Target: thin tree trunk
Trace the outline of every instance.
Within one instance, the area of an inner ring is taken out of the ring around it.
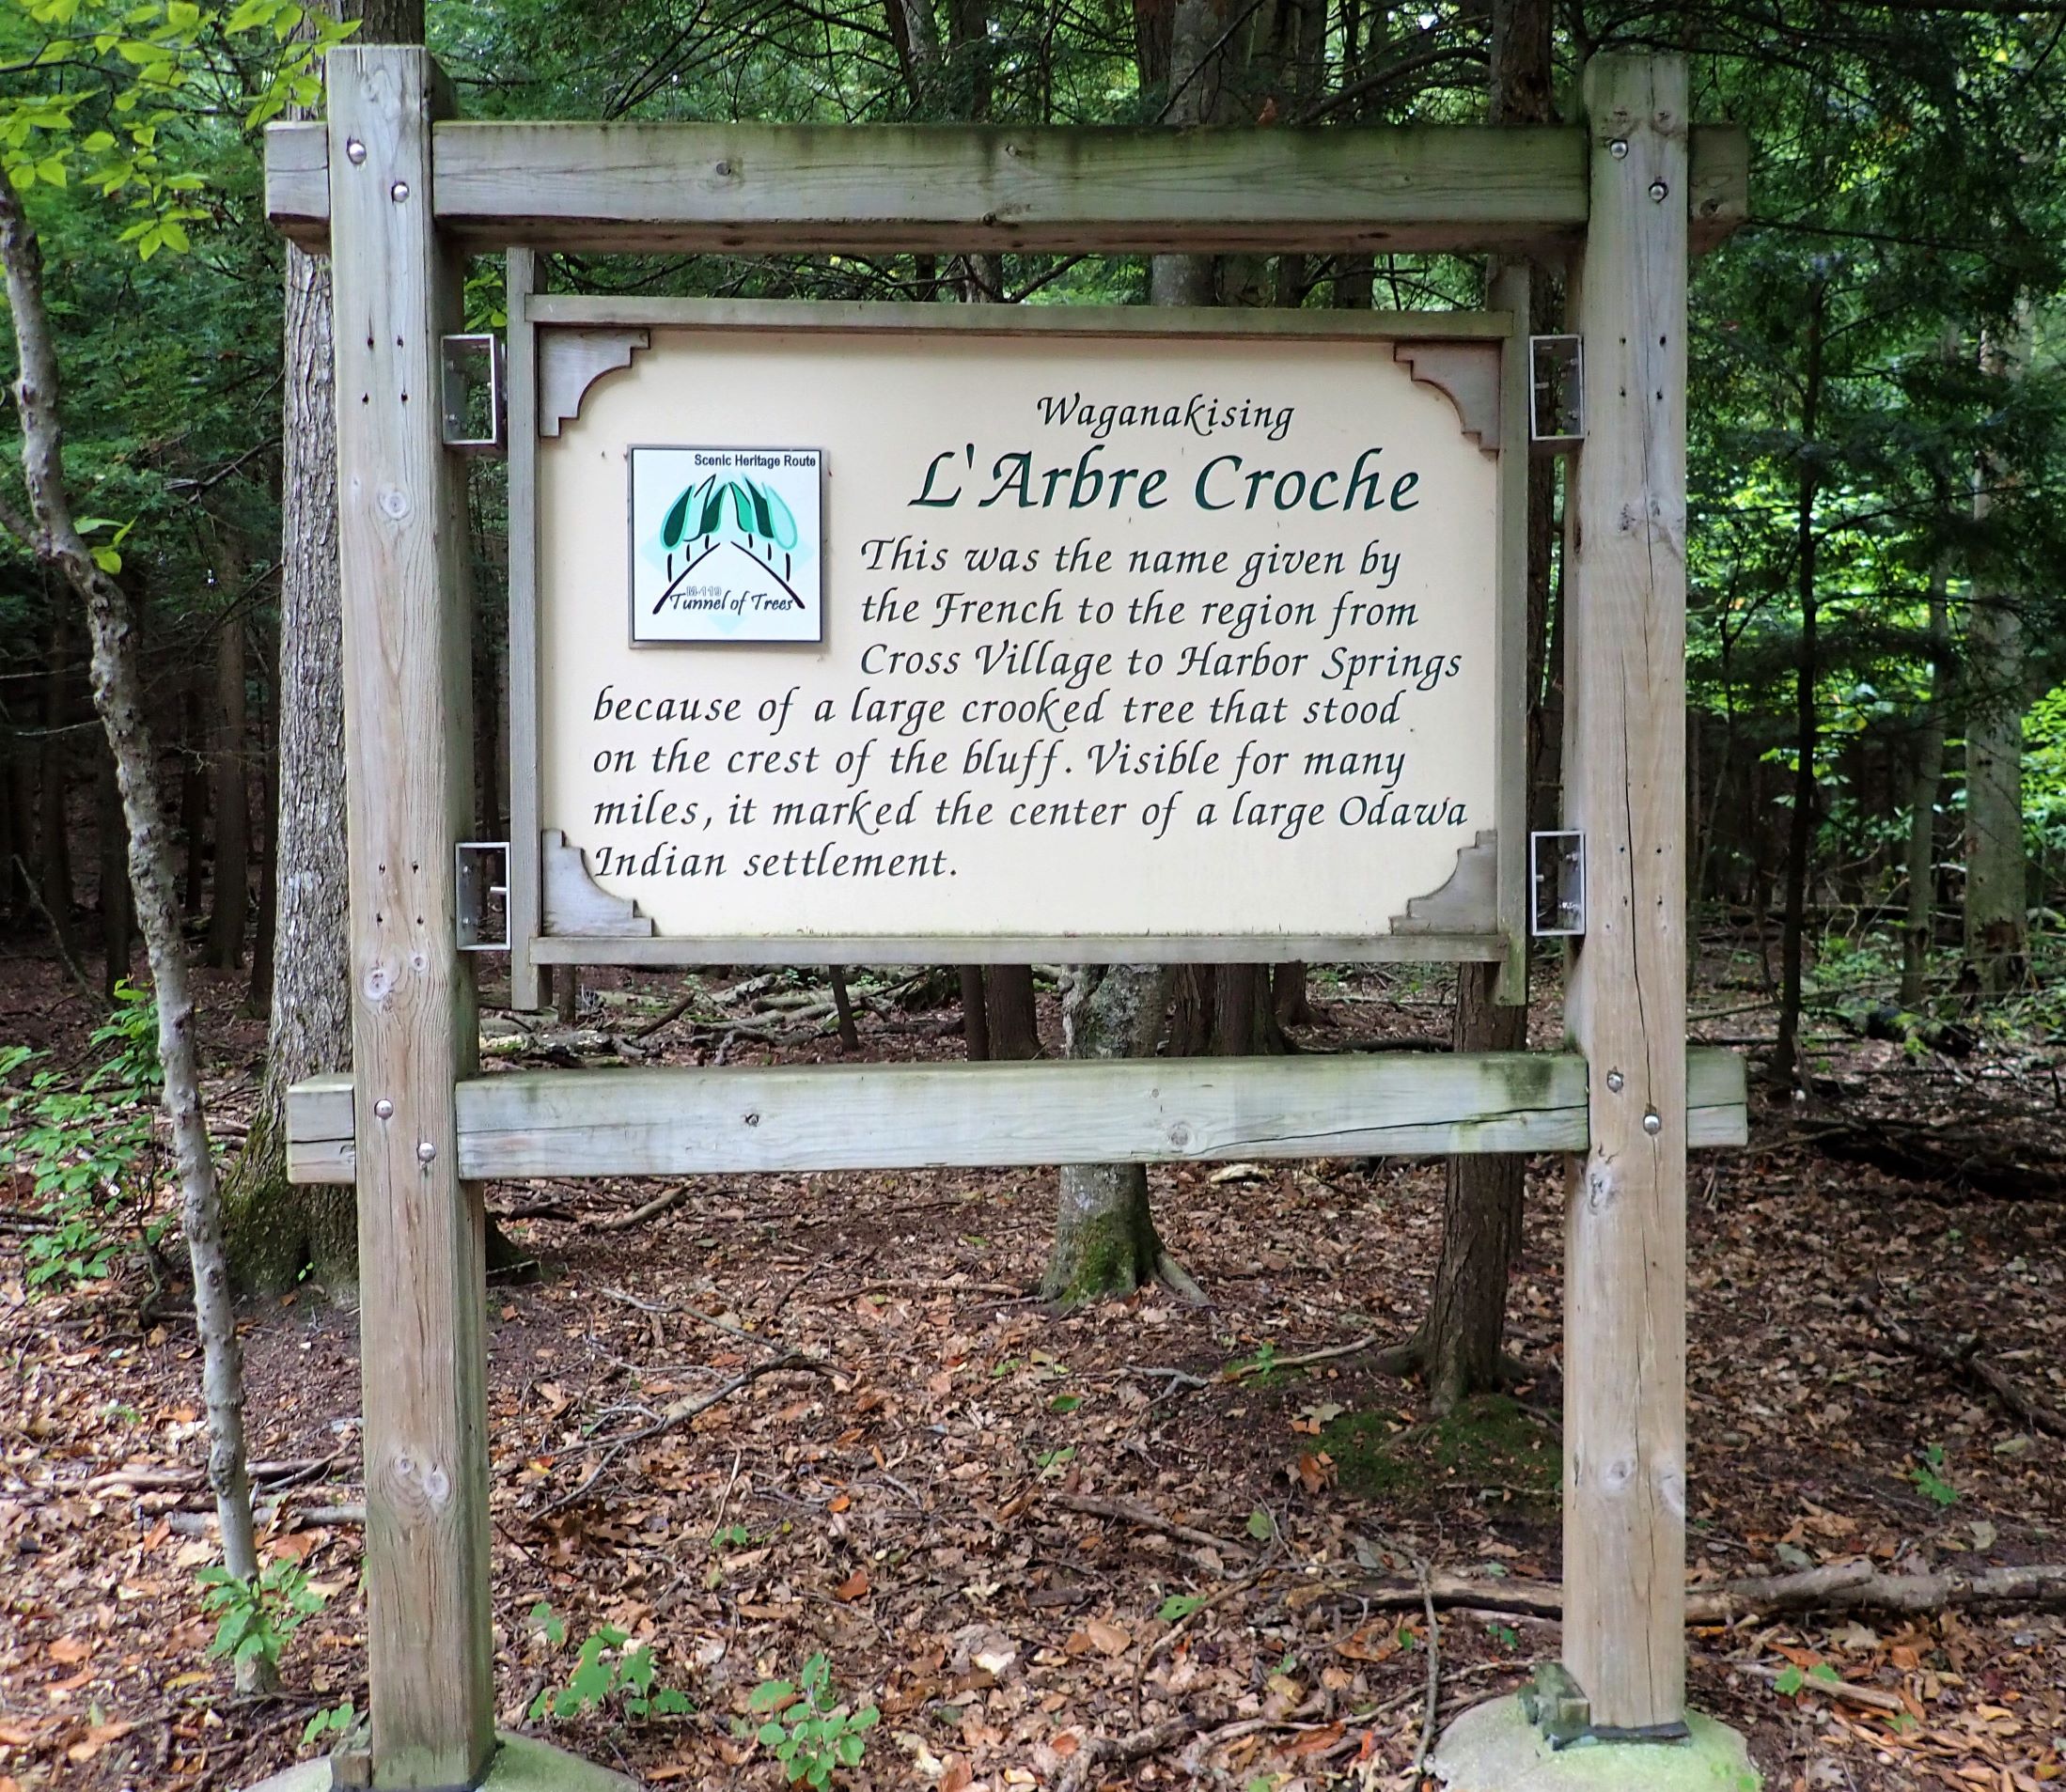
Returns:
[[[1278,1029],[1313,1025],[1318,1018],[1309,1000],[1307,966],[1302,961],[1289,961],[1273,966],[1271,975],[1271,1005]]]
[[[1917,1010],[1924,998],[1929,958],[1933,943],[1935,913],[1935,816],[1943,772],[1946,705],[1951,664],[1947,591],[1948,565],[1941,556],[1933,571],[1930,590],[1928,635],[1932,688],[1916,727],[1910,797],[1910,818],[1906,855],[1907,896],[1900,999],[1903,1010]]]
[[[154,988],[164,1098],[182,1194],[182,1225],[190,1259],[210,1436],[209,1469],[227,1570],[247,1581],[258,1572],[244,1449],[242,1370],[212,1159],[201,1099],[194,1020],[152,742],[144,709],[132,609],[127,594],[95,562],[77,530],[65,484],[57,365],[44,305],[40,247],[11,181],[0,177],[0,250],[20,369],[14,391],[30,516],[0,519],[84,602],[90,632],[92,694],[115,760],[129,833],[130,873]],[[264,1670],[255,1660],[239,1678],[252,1684]]]
[[[211,804],[214,818],[212,905],[206,944],[206,961],[213,967],[234,969],[242,962],[250,910],[250,809],[245,735],[247,725],[244,622],[239,602],[242,569],[226,553],[225,585],[232,600],[231,611],[217,629],[214,660],[214,684],[210,747]]]
[[[990,1038],[984,969],[978,965],[964,965],[958,968],[963,1013],[965,1053],[969,1062],[988,1061],[992,1055]]]
[[[1164,1251],[1150,1215],[1145,1166],[1137,1164],[1081,1164],[1062,1166],[1056,1234],[1041,1292],[1065,1306],[1126,1294],[1152,1280],[1161,1280],[1189,1299],[1203,1300],[1191,1277]],[[1150,1054],[1167,1006],[1169,977],[1166,966],[1074,966],[1064,988],[1064,1051],[1074,1059],[1113,1059]]]
[[[1454,1155],[1447,1161],[1442,1242],[1428,1312],[1415,1341],[1432,1407],[1442,1414],[1497,1380],[1509,1286],[1520,1237],[1526,1159],[1519,1154]],[[1497,0],[1493,14],[1490,114],[1494,124],[1546,122],[1551,115],[1550,10],[1548,0]],[[1554,490],[1547,460],[1531,463],[1526,491],[1528,665],[1531,724],[1539,719],[1554,531]],[[1499,1005],[1494,999],[1500,967],[1490,962],[1459,963],[1452,1040],[1457,1052],[1521,1051],[1526,1044],[1526,1007]],[[1537,269],[1527,278],[1531,330],[1535,328],[1537,295],[1547,291],[1547,274]],[[1539,725],[1529,726],[1530,744],[1539,737]]]
[[[1776,1082],[1790,1085],[1797,1080],[1806,907],[1817,803],[1815,757],[1820,743],[1816,693],[1819,672],[1818,641],[1817,538],[1813,514],[1819,485],[1819,460],[1809,452],[1818,425],[1822,398],[1826,287],[1819,278],[1810,288],[1806,343],[1796,514],[1796,558],[1801,632],[1795,681],[1796,760],[1786,863],[1779,1006],[1771,1074]]]
[[[111,1007],[116,1003],[117,984],[128,977],[134,928],[133,903],[127,865],[128,829],[123,811],[117,769],[111,751],[98,755],[97,818],[99,877],[98,899],[103,964],[102,995]]]
[[[984,973],[991,1056],[1000,1060],[1032,1060],[1041,1052],[1032,967],[1028,965],[987,966]]]
[[[262,683],[258,731],[261,788],[259,850],[257,868],[258,901],[255,923],[247,1006],[254,1016],[269,1017],[274,981],[274,959],[277,916],[277,863],[279,796],[277,749],[273,722],[274,707],[267,703]],[[261,664],[268,658],[261,650]]]
[[[178,833],[185,848],[180,899],[182,917],[189,920],[201,913],[206,883],[207,841],[209,816],[207,764],[207,704],[198,668],[188,667],[183,678],[180,699],[180,728],[179,757],[180,780]]]
[[[40,750],[35,877],[43,908],[62,957],[75,960],[78,949],[74,932],[74,889],[70,859],[69,802],[71,773],[69,731],[72,722],[69,676],[70,632],[61,611],[54,616],[49,637],[49,657],[43,687],[42,724],[45,733]]]
[[[290,1185],[286,1178],[285,1091],[297,1080],[349,1067],[350,1045],[341,611],[337,582],[337,500],[329,263],[289,244],[285,252],[285,302],[281,589],[276,675],[276,801],[273,806],[274,922],[266,1071],[246,1144],[225,1178],[229,1247],[240,1287],[255,1292],[291,1288],[306,1269],[334,1299],[350,1298],[358,1279],[355,1206],[352,1189]]]

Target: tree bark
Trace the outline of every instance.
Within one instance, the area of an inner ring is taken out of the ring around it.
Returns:
[[[1909,830],[1906,851],[1907,904],[1899,1002],[1904,1010],[1915,1011],[1924,1000],[1929,956],[1934,940],[1935,900],[1935,818],[1944,760],[1946,703],[1951,668],[1946,562],[1941,556],[1933,571],[1929,599],[1928,648],[1931,664],[1931,692],[1916,725],[1912,768]]]
[[[987,995],[983,967],[977,965],[959,966],[959,981],[963,1012],[965,1054],[969,1062],[988,1061],[992,1056],[989,1029]]]
[[[2028,969],[2027,878],[2022,815],[2023,719],[2027,698],[2021,609],[2017,594],[1984,587],[1999,583],[1976,576],[1966,629],[1966,802],[1964,841],[1966,868],[1964,953],[1967,973],[1983,991],[1996,995],[2022,984]],[[2020,380],[2028,359],[2029,329],[2027,312],[2013,348],[1992,335],[1981,343],[1981,369],[2004,382]],[[2014,474],[1995,456],[1983,455],[1976,467],[1972,512],[1975,524],[1987,525]]]
[[[1810,450],[1819,422],[1823,387],[1827,290],[1825,279],[1818,278],[1810,285],[1807,324],[1796,510],[1796,557],[1801,631],[1795,676],[1796,757],[1785,872],[1785,907],[1782,929],[1779,1006],[1771,1072],[1774,1082],[1790,1085],[1797,1080],[1806,905],[1818,796],[1815,758],[1819,746],[1819,720],[1815,698],[1819,676],[1817,536],[1812,513],[1819,490],[1821,461]]]
[[[1041,1055],[1032,966],[1026,965],[986,966],[984,973],[991,1056],[1000,1060],[1031,1060]]]
[[[49,636],[49,655],[43,686],[41,721],[45,733],[39,756],[38,829],[35,878],[41,902],[62,957],[75,959],[74,891],[70,848],[69,802],[71,771],[68,730],[71,724],[68,666],[70,633],[61,612],[54,616]]]
[[[1150,1215],[1145,1167],[1138,1164],[1081,1164],[1062,1166],[1056,1236],[1041,1292],[1065,1306],[1127,1294],[1158,1277],[1189,1298],[1199,1299],[1195,1282],[1165,1253]],[[1112,1059],[1150,1055],[1162,1025],[1168,996],[1169,975],[1166,966],[1074,966],[1064,988],[1064,1048],[1073,1059]]]
[[[98,899],[103,963],[102,996],[111,1007],[116,1004],[117,985],[128,976],[134,928],[133,905],[127,866],[128,831],[122,804],[117,769],[111,751],[99,755],[97,818],[99,877]]]
[[[129,831],[129,870],[154,986],[164,1100],[182,1194],[182,1226],[191,1266],[210,1440],[209,1478],[215,1501],[227,1569],[246,1581],[258,1571],[243,1431],[242,1370],[213,1164],[201,1099],[194,1019],[152,741],[145,713],[132,608],[126,592],[96,564],[78,532],[65,485],[58,370],[44,304],[40,246],[11,181],[0,176],[0,248],[19,369],[14,395],[30,515],[0,519],[84,602],[91,638],[91,691],[115,762]]]
[[[206,944],[206,961],[212,967],[235,969],[242,961],[250,912],[250,810],[245,736],[247,724],[244,620],[241,605],[242,567],[226,548],[223,584],[232,602],[216,631],[209,771],[214,829],[212,903]]]
[[[1307,984],[1307,967],[1304,962],[1291,961],[1272,966],[1270,989],[1272,1008],[1278,1029],[1314,1024],[1317,1019],[1309,999]]]
[[[1520,1238],[1526,1160],[1519,1154],[1463,1154],[1447,1160],[1442,1239],[1428,1313],[1413,1343],[1434,1411],[1443,1414],[1498,1379],[1509,1286]],[[1497,0],[1493,11],[1490,116],[1495,124],[1546,122],[1553,115],[1549,0]],[[1528,659],[1531,722],[1535,721],[1547,647],[1546,624],[1555,517],[1550,462],[1532,462],[1526,491]],[[1459,963],[1452,1040],[1458,1053],[1525,1050],[1527,1009],[1494,1001],[1499,970],[1495,963]],[[1548,275],[1538,268],[1527,276],[1531,329],[1537,329],[1537,294],[1547,292]]]
[[[333,1298],[350,1299],[358,1279],[355,1208],[351,1188],[292,1186],[286,1178],[285,1092],[293,1082],[350,1067],[341,616],[338,586],[331,288],[328,261],[286,248],[281,585],[276,710],[277,802],[273,818],[275,920],[266,1071],[246,1145],[225,1178],[228,1241],[240,1287],[273,1293],[294,1286],[305,1269]]]

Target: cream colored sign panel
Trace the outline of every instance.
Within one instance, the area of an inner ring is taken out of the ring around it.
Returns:
[[[1481,833],[1494,828],[1496,469],[1442,392],[1415,382],[1384,341],[659,330],[630,369],[603,377],[540,454],[540,821],[580,850],[596,886],[636,904],[661,935],[765,940],[785,936],[1384,935],[1416,896],[1471,887],[1469,927],[1495,928]],[[822,640],[634,644],[631,616],[643,544],[630,523],[632,450],[703,444],[822,454]]]

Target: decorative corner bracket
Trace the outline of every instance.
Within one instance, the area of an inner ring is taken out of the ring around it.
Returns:
[[[1487,456],[1497,456],[1501,423],[1501,348],[1495,341],[1395,341],[1392,354],[1416,382],[1442,392],[1455,409],[1463,429]]]
[[[650,347],[650,334],[645,328],[600,329],[548,327],[538,333],[538,428],[540,437],[558,437],[563,422],[578,417],[587,389],[606,374],[631,366],[635,353]]]
[[[656,930],[652,920],[640,914],[635,902],[605,893],[593,880],[587,869],[584,850],[569,844],[562,830],[547,829],[541,833],[542,932],[547,935],[587,937],[652,937]]]
[[[1391,918],[1393,934],[1489,932],[1497,929],[1497,831],[1483,829],[1470,845],[1459,849],[1456,865],[1448,879],[1435,890],[1409,900],[1404,913]]]

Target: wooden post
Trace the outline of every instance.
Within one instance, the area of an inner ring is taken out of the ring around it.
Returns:
[[[1685,1036],[1684,667],[1687,78],[1680,57],[1599,56],[1585,71],[1591,204],[1574,315],[1584,340],[1585,441],[1572,476],[1565,820],[1586,834],[1589,915],[1567,990],[1569,1030],[1589,1065],[1589,1149],[1574,1162],[1568,1193],[1565,1333],[1564,1662],[1589,1698],[1594,1726],[1636,1731],[1677,1725],[1683,1714]]]
[[[475,1068],[477,1034],[471,971],[456,946],[454,851],[471,812],[471,699],[463,498],[458,460],[441,445],[440,335],[454,328],[459,285],[433,229],[430,175],[434,66],[420,47],[372,45],[337,49],[328,57],[328,132],[336,324],[354,1067],[354,1133],[362,1283],[361,1317],[369,1660],[374,1784],[386,1789],[474,1786],[493,1752],[485,1392],[483,1212],[477,1191],[459,1179],[454,1084]]]

